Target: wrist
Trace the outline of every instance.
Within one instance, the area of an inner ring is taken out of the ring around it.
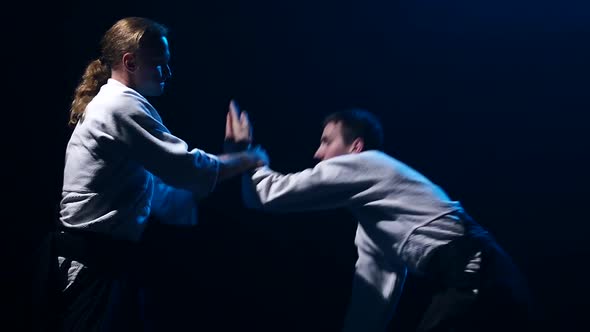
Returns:
[[[235,141],[232,139],[225,139],[223,145],[223,152],[226,153],[232,153],[246,151],[251,148],[251,142],[249,141]]]

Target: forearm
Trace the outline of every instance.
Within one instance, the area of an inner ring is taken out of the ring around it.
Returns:
[[[358,186],[353,182],[353,178],[346,173],[341,167],[331,165],[324,162],[317,165],[313,168],[294,173],[284,174],[274,171],[266,167],[257,169],[252,175],[249,181],[245,181],[243,188],[245,198],[253,197],[257,199],[247,201],[247,206],[264,209],[268,211],[285,212],[307,211],[338,208],[349,205],[354,203],[354,195],[358,195]]]
[[[218,179],[219,181],[223,181],[245,172],[253,169],[260,166],[259,161],[255,154],[247,151],[224,154],[218,156],[220,163]]]

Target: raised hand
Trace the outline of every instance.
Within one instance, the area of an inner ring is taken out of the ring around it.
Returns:
[[[226,117],[226,122],[225,139],[230,140],[236,142],[244,142],[251,143],[253,138],[251,125],[246,111],[240,111],[237,103],[233,100],[231,100],[229,106],[229,110]]]

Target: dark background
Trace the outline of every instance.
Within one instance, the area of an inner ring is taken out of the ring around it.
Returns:
[[[4,43],[23,64],[5,66],[16,71],[18,94],[6,96],[18,104],[9,110],[16,133],[5,139],[18,161],[13,171],[5,173],[12,202],[6,208],[6,227],[17,224],[17,233],[5,232],[5,253],[32,252],[43,234],[54,227],[58,212],[65,146],[70,133],[67,126],[69,102],[86,64],[98,56],[99,37],[118,19],[127,16],[148,16],[169,26],[173,76],[164,96],[153,100],[169,129],[192,146],[220,154],[228,101],[234,97],[251,116],[256,141],[268,149],[273,169],[288,172],[311,166],[322,128],[321,121],[327,113],[349,107],[363,107],[377,114],[384,124],[387,152],[415,167],[463,203],[472,216],[490,230],[526,273],[535,297],[541,326],[554,331],[584,331],[583,307],[589,295],[588,198],[589,141],[590,5],[585,1],[424,1],[179,1],[110,1],[47,3],[31,8],[24,2],[17,13],[4,13],[18,18],[6,31],[19,32],[15,43]],[[273,216],[246,210],[241,205],[238,182],[230,181],[201,203],[200,226],[188,231],[156,226],[145,234],[153,240],[153,276],[164,286],[155,290],[151,318],[169,330],[334,331],[344,316],[355,255],[353,240],[356,222],[342,210]],[[392,328],[409,329],[423,305],[424,290],[418,278],[411,277]],[[27,307],[17,288],[26,278],[27,260],[7,260],[8,294],[3,304],[16,309]],[[27,320],[26,310],[9,318]]]

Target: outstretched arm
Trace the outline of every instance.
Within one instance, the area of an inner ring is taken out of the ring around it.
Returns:
[[[274,171],[267,167],[258,168],[252,175],[243,177],[243,198],[247,207],[280,212],[287,212],[328,209],[353,206],[362,202],[366,197],[374,183],[372,176],[363,170],[362,164],[356,155],[346,155],[319,162],[314,168],[310,168],[297,173],[283,174]]]

